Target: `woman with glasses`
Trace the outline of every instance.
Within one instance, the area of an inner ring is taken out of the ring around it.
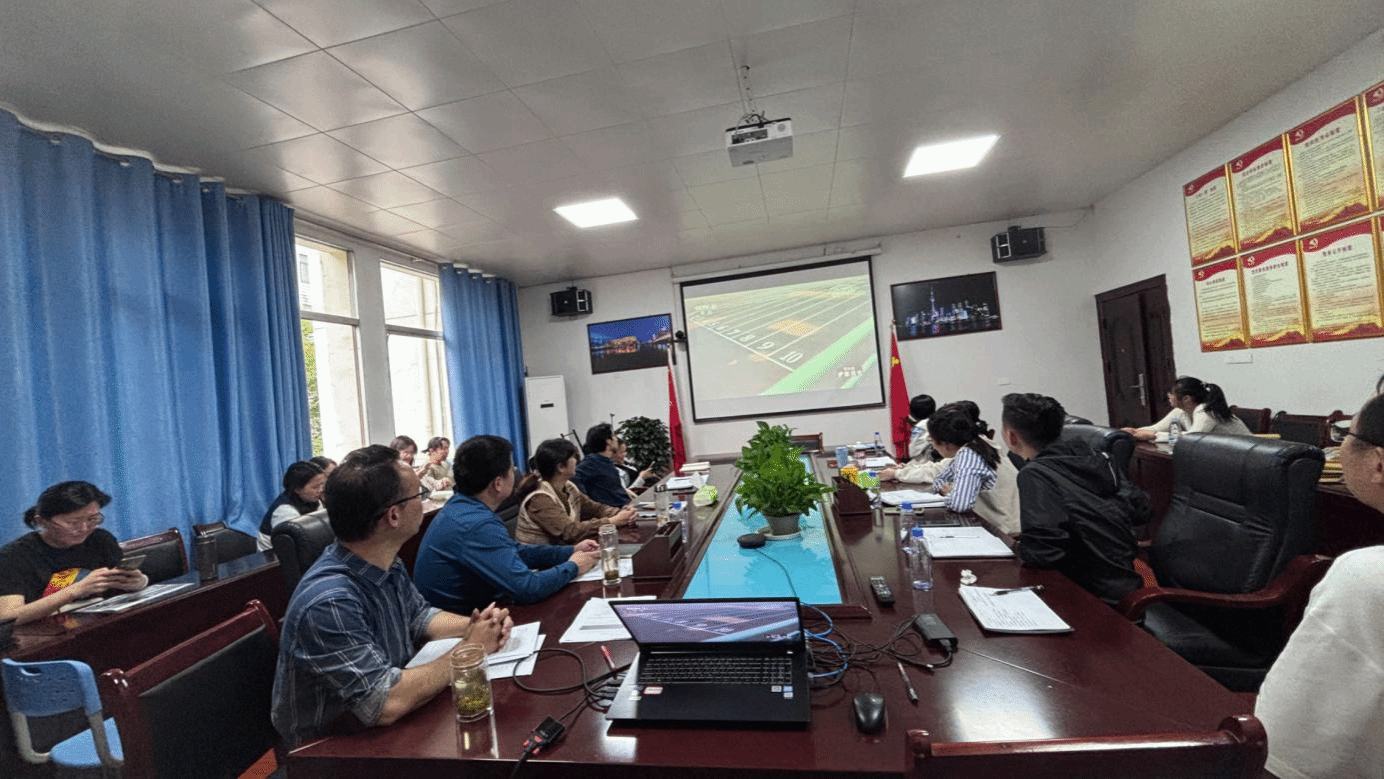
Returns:
[[[112,498],[86,481],[69,481],[52,485],[41,494],[36,504],[25,512],[24,523],[34,529],[0,549],[0,621],[12,619],[21,624],[43,618],[74,602],[100,595],[110,590],[135,591],[147,586],[148,579],[138,571],[117,568],[123,556],[118,543],[111,533],[99,527],[104,518],[101,510]]]
[[[428,441],[426,452],[426,462],[416,469],[423,487],[430,491],[443,491],[452,489],[453,483],[451,467],[447,460],[451,443],[446,437],[434,437]]]
[[[1243,422],[1231,412],[1221,388],[1217,384],[1203,382],[1195,377],[1183,376],[1178,378],[1167,394],[1167,400],[1172,409],[1167,415],[1151,426],[1137,428],[1127,427],[1122,429],[1139,441],[1154,441],[1159,433],[1168,433],[1174,421],[1179,424],[1182,432],[1209,433],[1249,436],[1253,434]]]
[[[272,528],[280,523],[318,510],[327,477],[322,467],[311,461],[298,461],[289,466],[282,479],[283,491],[268,508],[262,518],[259,529],[258,544],[259,551],[266,551],[272,548],[271,539]]]

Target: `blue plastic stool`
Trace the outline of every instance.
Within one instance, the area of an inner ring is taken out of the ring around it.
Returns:
[[[27,762],[38,764],[50,762],[69,768],[119,767],[124,763],[121,742],[113,719],[105,720],[93,672],[85,663],[66,660],[22,663],[3,658],[0,671],[3,675],[6,701],[15,732],[18,751]],[[57,744],[47,754],[34,751],[28,721],[29,717],[45,717],[81,709],[86,714],[90,728]]]

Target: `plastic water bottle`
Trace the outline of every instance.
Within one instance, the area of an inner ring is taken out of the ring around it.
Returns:
[[[1175,447],[1181,435],[1181,423],[1175,420],[1170,423],[1168,434],[1167,442],[1170,448]]]
[[[899,517],[901,532],[901,545],[904,552],[911,552],[911,530],[914,524],[913,507],[911,501],[904,501],[899,505],[900,512]]]
[[[933,583],[931,558],[924,542],[924,527],[916,526],[911,529],[910,544],[910,560],[912,585],[916,590],[931,591]]]
[[[880,432],[876,431],[874,434],[873,446],[876,455],[883,455],[885,450],[881,438]]]

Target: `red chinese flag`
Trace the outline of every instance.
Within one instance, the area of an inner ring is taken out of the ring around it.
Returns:
[[[686,461],[686,454],[682,427],[675,388],[674,376],[670,357],[668,369],[669,432],[671,441],[672,453],[672,468],[679,471]]]
[[[908,456],[908,448],[911,435],[911,426],[907,424],[910,397],[907,390],[898,350],[896,334],[891,323],[891,337],[890,394],[890,408],[891,422],[890,427],[893,431],[893,440],[896,450],[896,457],[902,460]]]

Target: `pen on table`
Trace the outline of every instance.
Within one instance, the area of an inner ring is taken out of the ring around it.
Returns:
[[[616,666],[613,661],[611,653],[607,646],[601,644],[600,649],[601,653],[605,661],[611,672],[616,672]]]
[[[1039,592],[1043,590],[1043,585],[1039,584],[1040,585],[1035,585],[996,590],[991,594],[996,595],[1000,595],[1024,591]]]
[[[919,699],[916,691],[911,682],[901,661],[895,661],[903,681],[908,696],[911,702],[916,704]]]

